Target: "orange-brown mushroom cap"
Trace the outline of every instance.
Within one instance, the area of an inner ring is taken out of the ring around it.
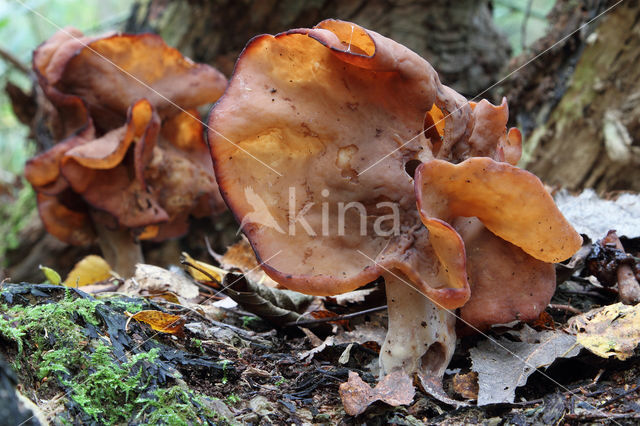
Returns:
[[[581,247],[581,238],[561,214],[539,180],[532,174],[505,163],[501,163],[485,157],[469,158],[457,165],[434,159],[417,167],[415,178],[418,206],[425,226],[431,231],[436,223],[444,220],[452,224],[464,241],[471,292],[470,300],[461,308],[460,315],[465,324],[478,329],[487,329],[491,324],[505,323],[517,319],[528,321],[537,318],[549,302],[555,289],[555,271],[552,263],[566,259]]]
[[[62,173],[75,192],[81,195],[93,208],[110,213],[124,227],[141,229],[150,225],[160,225],[152,234],[145,232],[145,237],[159,240],[184,234],[188,227],[189,214],[206,215],[219,212],[222,204],[213,175],[212,165],[207,146],[202,137],[202,126],[195,117],[196,111],[178,114],[166,120],[166,127],[160,133],[160,119],[148,101],[140,100],[131,107],[126,126],[112,130],[100,138],[67,151],[61,162]]]
[[[311,29],[297,29],[275,36],[265,35],[254,38],[246,47],[237,63],[230,85],[211,113],[209,138],[218,181],[224,198],[238,219],[268,274],[275,280],[289,288],[309,294],[330,295],[348,291],[368,283],[391,269],[396,269],[409,278],[418,290],[444,307],[453,308],[464,304],[469,294],[465,271],[462,239],[443,223],[441,245],[432,245],[416,211],[412,177],[405,172],[405,162],[422,158],[432,158],[431,145],[423,132],[426,112],[436,103],[455,111],[450,132],[445,135],[446,146],[454,145],[456,138],[468,137],[472,127],[471,110],[459,95],[442,85],[432,67],[423,59],[405,47],[376,33],[347,22],[328,20]]]
[[[497,161],[506,162],[515,166],[520,159],[522,150],[520,133],[518,129],[512,127],[508,132],[506,127],[508,119],[508,107],[506,98],[503,98],[501,104],[495,106],[486,100],[482,100],[474,105],[472,104],[475,121],[474,127],[468,142],[468,148],[466,152],[457,154],[462,158],[477,157],[489,157]]]
[[[556,285],[554,265],[534,258],[518,247],[502,239],[491,232],[476,218],[461,218],[454,220],[454,227],[464,241],[471,293],[469,301],[460,308],[460,317],[463,324],[477,329],[484,330],[495,324],[505,324],[514,320],[531,321],[536,320],[545,309],[554,293]]]
[[[107,35],[99,37],[85,37],[78,30],[66,29],[57,33],[35,50],[33,60],[33,67],[44,92],[53,105],[50,126],[55,139],[63,140],[49,150],[36,156],[27,163],[25,174],[38,193],[50,195],[54,198],[40,197],[47,204],[40,209],[41,213],[60,211],[53,208],[55,199],[61,207],[67,206],[60,197],[71,188],[87,210],[105,212],[111,216],[106,220],[113,226],[122,226],[145,238],[161,239],[182,235],[187,231],[189,216],[204,216],[220,212],[224,205],[218,191],[198,112],[193,108],[216,101],[226,86],[226,80],[222,74],[208,65],[194,63],[166,44],[157,35]],[[73,221],[51,220],[42,218],[57,224],[53,233],[68,242],[75,243],[82,239],[68,238],[72,230],[63,231],[64,225]],[[48,218],[63,217],[49,214]]]
[[[73,245],[86,245],[91,243],[95,239],[95,234],[90,219],[85,206],[76,194],[66,191],[66,193],[62,193],[57,196],[48,195],[43,193],[37,193],[37,202],[39,214],[46,230],[51,234],[62,241],[66,242]]]
[[[85,129],[77,134],[71,136],[60,142],[50,149],[28,160],[25,165],[25,177],[29,181],[36,191],[52,195],[57,194],[68,187],[68,182],[60,175],[60,162],[65,153],[77,146],[87,143],[95,138],[95,132],[93,127],[90,122]]]
[[[131,228],[136,228],[168,220],[168,215],[148,192],[144,180],[140,180],[137,173],[131,174],[131,168],[123,160],[131,145],[135,144],[133,151],[134,171],[142,168],[138,164],[141,160],[139,153],[152,150],[156,142],[160,121],[147,101],[143,100],[136,103],[131,109],[126,126],[111,131],[100,138],[67,151],[61,161],[61,172],[74,191],[79,194],[96,209],[108,212],[115,217],[120,225]]]
[[[89,42],[64,64],[64,70],[55,85],[56,89],[63,93],[78,96],[86,102],[97,126],[102,129],[109,129],[119,126],[123,122],[129,107],[136,101],[143,98],[148,100],[162,117],[179,113],[181,109],[190,109],[217,100],[226,86],[226,78],[217,70],[207,65],[195,63],[164,43],[160,36],[152,34],[129,35],[125,34],[100,38]]]
[[[418,207],[424,220],[435,217],[449,222],[456,217],[478,217],[489,230],[501,238],[514,244],[535,258],[547,262],[557,262],[567,259],[581,247],[582,239],[557,208],[552,198],[545,189],[541,181],[534,175],[522,169],[484,157],[469,158],[458,165],[439,160],[430,161],[419,166],[415,176]]]
[[[78,128],[90,114],[97,128],[103,132],[119,127],[124,123],[128,108],[139,99],[145,98],[155,107],[161,117],[174,115],[185,109],[191,109],[217,100],[226,86],[226,78],[217,70],[205,64],[195,63],[164,43],[160,36],[152,34],[109,34],[99,37],[86,37],[78,30],[68,28],[57,33],[35,50],[33,61],[33,66],[44,92],[58,109],[63,109],[62,119],[73,123],[64,123],[68,134]]]

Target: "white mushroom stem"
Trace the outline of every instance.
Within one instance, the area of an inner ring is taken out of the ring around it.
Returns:
[[[456,340],[455,327],[455,316],[447,310],[440,307],[409,285],[410,281],[398,272],[384,274],[386,289],[388,312],[388,331],[380,353],[381,375],[386,375],[397,370],[402,370],[411,375],[417,372],[422,379],[435,379],[436,383],[441,383],[444,372],[454,352]]]

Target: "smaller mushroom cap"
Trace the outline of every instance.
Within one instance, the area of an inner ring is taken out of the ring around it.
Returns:
[[[469,301],[459,310],[464,323],[476,329],[487,329],[491,324],[506,323],[516,319],[527,321],[537,318],[547,305],[555,289],[555,270],[552,262],[566,259],[581,247],[581,238],[561,214],[539,180],[532,174],[505,163],[497,162],[487,157],[473,157],[457,165],[439,160],[433,160],[418,166],[415,176],[417,203],[423,222],[430,232],[430,238],[440,238],[432,230],[434,221],[441,220],[451,223],[464,242],[471,293]]]
[[[536,320],[546,307],[554,293],[556,285],[554,265],[534,258],[518,247],[500,238],[491,232],[476,218],[460,218],[454,220],[454,227],[463,239],[466,251],[471,297],[467,303],[459,309],[463,324],[480,330],[484,330],[495,324],[504,324],[514,320],[529,321]]]
[[[490,231],[517,246],[535,258],[547,262],[557,262],[567,259],[581,247],[582,239],[557,208],[552,198],[545,189],[542,183],[535,175],[505,163],[497,162],[489,158],[480,157],[468,159],[457,165],[435,159],[417,167],[415,178],[418,207],[424,220],[435,217],[440,218],[450,223],[455,217],[478,217]]]

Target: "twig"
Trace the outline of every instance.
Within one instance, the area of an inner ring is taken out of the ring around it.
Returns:
[[[8,62],[25,75],[29,75],[30,71],[28,67],[12,54],[0,47],[0,55],[4,60]]]
[[[640,386],[637,382],[635,387],[633,388],[604,402],[599,405],[598,408],[602,408],[607,406],[631,394],[639,390],[640,390]]]
[[[627,305],[633,305],[640,302],[640,284],[636,278],[632,268],[629,264],[620,262],[617,269],[618,287],[619,296],[621,302]],[[613,244],[618,251],[627,256],[623,246],[615,231],[611,229],[601,243],[604,244]]]
[[[222,285],[221,284],[219,280],[204,269],[196,265],[191,263],[185,259],[183,258],[179,260],[181,264],[192,268],[197,270],[209,278],[211,282],[215,282],[218,286],[219,287],[207,286],[208,287],[218,288]],[[194,281],[196,281],[195,278]]]
[[[605,369],[600,369],[599,371],[592,381],[590,385],[591,386],[592,386],[596,385],[599,380],[604,372],[605,372]]]
[[[300,326],[316,324],[328,322],[338,321],[348,319],[362,315],[375,312],[380,311],[387,309],[387,305],[380,306],[361,311],[356,312],[348,314],[340,315],[329,317],[303,321],[296,321],[290,322],[285,324],[285,326]]]
[[[549,304],[548,307],[552,309],[565,311],[568,312],[578,315],[582,314],[583,312],[576,308],[569,305],[563,304]]]
[[[640,419],[640,413],[616,414],[611,414],[591,412],[579,413],[571,413],[565,414],[565,419],[574,420],[589,420],[612,419]]]

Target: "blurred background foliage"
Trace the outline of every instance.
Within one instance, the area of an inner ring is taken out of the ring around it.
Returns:
[[[0,5],[0,84],[3,89],[9,81],[28,93],[34,83],[29,73],[32,50],[57,31],[58,27],[74,26],[89,35],[121,28],[131,13],[135,0],[1,0]],[[25,161],[35,153],[35,145],[29,139],[29,129],[20,123],[13,113],[10,101],[5,91],[0,89],[0,236],[0,267],[4,262],[4,254],[19,243],[18,232],[35,216],[35,195],[22,176]],[[547,24],[546,16],[556,0],[493,0],[493,16],[498,27],[508,36],[513,56],[520,54],[537,39],[544,34]]]

